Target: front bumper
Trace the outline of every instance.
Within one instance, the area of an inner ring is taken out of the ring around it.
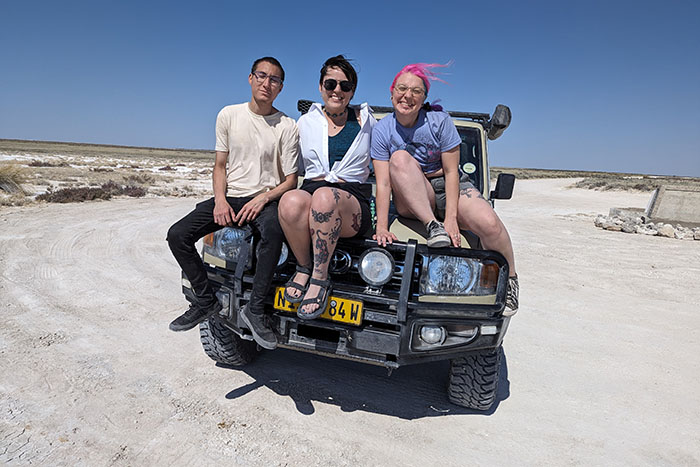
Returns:
[[[362,288],[341,283],[334,285],[333,295],[363,302],[363,320],[359,327],[322,319],[306,321],[297,318],[296,314],[277,310],[273,306],[274,293],[270,293],[266,309],[271,317],[271,323],[278,336],[279,347],[315,353],[327,356],[350,359],[395,368],[403,365],[455,358],[470,352],[501,346],[510,318],[502,316],[505,291],[500,285],[494,303],[489,305],[479,304],[428,303],[420,301],[414,292],[416,270],[411,267],[404,267],[400,287],[394,295],[365,293]],[[210,281],[224,307],[219,317],[225,325],[245,339],[253,338],[238,317],[238,309],[249,300],[252,276],[243,275],[241,287],[237,287],[233,273],[223,268],[207,265]],[[443,327],[446,331],[459,329],[460,339],[448,339],[441,345],[425,345],[418,336],[421,326]],[[420,246],[410,243],[404,246],[407,266],[413,264]],[[272,288],[283,285],[294,268],[277,271]],[[183,278],[183,292],[191,300],[194,296]],[[507,276],[507,266],[501,268],[501,274]],[[500,256],[499,261],[504,266],[505,260]],[[476,252],[483,255],[490,252]]]

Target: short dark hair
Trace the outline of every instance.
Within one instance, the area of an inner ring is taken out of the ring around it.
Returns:
[[[346,75],[348,79],[353,85],[354,91],[357,87],[358,80],[356,71],[347,59],[341,54],[327,59],[320,71],[320,79],[319,84],[323,84],[323,79],[329,68],[335,67],[340,69]]]
[[[262,62],[266,62],[271,64],[279,68],[281,72],[281,78],[283,82],[285,78],[285,73],[283,68],[279,61],[275,58],[270,56],[266,56],[258,59],[254,61],[251,70],[251,74],[255,72],[258,65]]]

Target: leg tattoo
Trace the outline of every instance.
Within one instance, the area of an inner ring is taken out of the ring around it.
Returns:
[[[335,226],[331,229],[329,236],[329,240],[332,244],[336,244],[338,239],[340,236],[341,229],[342,225],[341,224],[340,217],[338,217],[337,219],[336,217],[336,222]]]
[[[481,193],[477,190],[473,188],[468,188],[464,189],[460,189],[460,193],[459,191],[460,196],[464,195],[468,198],[476,197],[476,198],[485,200],[485,199]]]
[[[331,216],[334,212],[334,210],[332,210],[325,212],[318,212],[313,209],[311,209],[311,213],[313,218],[315,222],[320,223],[325,223],[329,221]]]
[[[323,266],[327,265],[330,259],[330,250],[334,249],[340,235],[342,226],[340,217],[335,217],[335,224],[328,233],[320,230],[321,229],[315,231],[314,254],[313,263],[314,261],[314,272],[317,274],[323,274]]]
[[[329,259],[328,243],[326,239],[322,238],[321,236],[326,234],[320,231],[317,231],[317,237],[315,243],[314,266],[314,272],[318,273],[322,273],[321,266],[327,263]]]
[[[357,232],[359,232],[361,227],[361,213],[353,213],[352,225],[350,226]]]

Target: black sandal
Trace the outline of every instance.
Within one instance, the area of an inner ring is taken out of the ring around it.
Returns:
[[[296,276],[296,272],[302,273],[311,276],[312,272],[311,269],[297,264],[295,273],[285,285],[284,298],[286,301],[293,304],[301,302],[305,294],[308,287],[309,281],[307,281],[306,285],[302,285],[298,283],[293,281],[294,277]],[[294,297],[288,294],[288,290],[289,288],[300,291],[300,295],[298,297]]]
[[[315,298],[302,300],[298,309],[297,310],[297,316],[302,319],[307,320],[315,319],[316,318],[323,314],[327,306],[332,289],[330,280],[322,280],[311,277],[309,283],[320,287],[319,294]],[[301,310],[304,306],[310,304],[316,304],[320,306],[317,309],[311,312],[306,313]]]

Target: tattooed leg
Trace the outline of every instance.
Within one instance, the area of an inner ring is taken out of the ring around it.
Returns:
[[[286,240],[299,265],[312,269],[311,245],[311,240],[312,236],[309,233],[309,212],[311,204],[311,196],[308,192],[298,189],[286,192],[280,200],[278,208],[279,218],[280,224],[284,232]],[[311,275],[297,272],[292,277],[293,282],[305,287]],[[297,298],[303,293],[299,290],[295,289],[288,292],[292,297]]]
[[[347,197],[345,190],[334,188],[321,188],[315,192],[312,198],[309,219],[309,226],[311,234],[311,244],[313,251],[313,278],[324,280],[328,278],[328,269],[339,238],[355,236],[360,228],[361,211],[359,203],[354,196]],[[304,298],[309,299],[317,297],[320,292],[320,286],[310,285]],[[318,305],[305,305],[301,312],[310,313],[316,309]]]
[[[471,230],[481,239],[482,243],[485,248],[497,251],[503,255],[509,264],[511,276],[516,274],[514,257],[512,245],[509,235],[504,225],[496,213],[491,206],[475,188],[468,188],[464,194],[460,193],[458,204],[458,214],[457,218],[460,228]]]

